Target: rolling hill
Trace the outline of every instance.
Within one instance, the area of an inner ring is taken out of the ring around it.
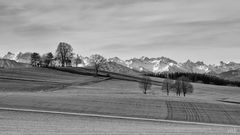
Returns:
[[[233,80],[235,81],[240,79],[239,75],[235,73],[240,69],[240,63],[232,62],[224,63],[226,62],[221,61],[219,65],[208,65],[201,61],[194,62],[190,60],[185,61],[187,62],[180,63],[176,61],[166,57],[149,58],[144,56],[139,58],[134,58],[126,60],[123,60],[117,57],[109,58],[105,64],[101,67],[101,70],[106,71],[124,74],[130,74],[134,75],[142,73],[147,73],[151,72],[154,73],[171,72],[169,73],[179,72],[196,73],[213,75],[216,76],[220,77],[224,79]],[[30,63],[30,59],[31,53],[27,52],[26,53],[22,53],[20,52],[16,57],[14,53],[8,52],[3,58],[5,59],[0,59],[0,68],[13,68],[32,67],[26,63]],[[82,62],[79,67],[85,67],[87,68],[92,66],[91,62],[89,57],[85,57],[81,56]],[[72,66],[76,66],[73,63]]]

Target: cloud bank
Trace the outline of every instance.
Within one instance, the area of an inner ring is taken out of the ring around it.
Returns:
[[[89,55],[93,53],[99,53],[107,57],[118,56],[125,59],[133,57],[147,56],[151,57],[166,56],[181,61],[189,59],[196,60],[202,60],[208,63],[217,63],[221,60],[228,61],[239,61],[240,39],[240,1],[234,0],[203,0],[199,1],[195,0],[134,0],[43,0],[39,1],[31,0],[14,0],[8,1],[4,0],[0,0],[0,29],[1,47],[0,54],[2,55],[9,51],[17,52],[22,51],[37,51],[41,53],[49,51],[54,51],[58,43],[62,41],[70,43],[73,47],[75,52],[84,55]]]

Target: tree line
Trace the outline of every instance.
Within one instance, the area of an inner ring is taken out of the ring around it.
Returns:
[[[192,84],[190,83],[189,79],[183,76],[182,76],[174,80],[168,78],[164,79],[162,86],[162,91],[167,93],[167,95],[168,97],[170,92],[175,92],[177,96],[180,96],[182,92],[184,97],[185,97],[187,93],[193,93],[194,88]],[[150,77],[148,76],[143,76],[141,81],[139,83],[139,87],[143,90],[143,94],[147,94],[147,91],[151,89],[152,83],[151,83],[152,81]]]
[[[31,55],[31,65],[34,67],[51,67],[55,66],[52,61],[57,61],[59,62],[59,66],[64,67],[68,66],[72,66],[72,62],[73,63],[77,66],[83,62],[83,61],[78,54],[77,57],[74,57],[73,49],[71,45],[67,43],[63,42],[60,42],[57,47],[57,48],[54,55],[51,51],[41,56],[39,53],[35,52],[34,51]],[[172,91],[176,92],[176,93],[179,97],[182,92],[185,97],[187,93],[192,93],[193,91],[193,86],[189,83],[189,79],[183,76],[179,77],[176,81],[171,80],[174,75],[170,75],[169,77],[163,81],[163,83],[162,90],[167,92],[168,96],[170,91]],[[98,54],[95,54],[90,56],[90,61],[95,70],[95,76],[98,76],[98,73],[100,68],[107,60],[102,56]],[[147,77],[146,75],[140,80],[139,85],[141,89],[142,89],[144,94],[147,94],[147,90],[151,89],[152,83],[150,82],[152,82],[149,76],[155,76],[157,75],[149,74],[148,75]],[[157,76],[159,77],[163,76],[161,75]],[[169,79],[170,76],[171,79]]]
[[[223,79],[216,76],[206,74],[194,73],[178,72],[174,72],[176,73],[159,73],[157,74],[153,73],[149,73],[145,75],[149,76],[163,78],[167,78],[174,79],[174,80],[178,79],[178,78],[183,76],[187,78],[189,81],[194,82],[208,84],[220,85],[225,86],[229,85],[230,86],[236,86],[240,87],[240,82],[236,81],[232,81]]]
[[[35,52],[34,51],[31,55],[31,65],[34,67],[48,67],[57,66],[53,64],[54,61],[58,61],[59,62],[61,67],[72,66],[72,63],[74,63],[76,67],[80,64],[84,62],[83,61],[78,54],[75,58],[74,56],[73,49],[71,45],[67,43],[63,42],[60,42],[57,47],[56,52],[55,50],[55,55],[51,52],[46,53],[41,56],[39,53]],[[93,66],[95,70],[95,74],[97,77],[100,68],[107,60],[102,56],[98,54],[95,54],[90,56],[90,61]]]

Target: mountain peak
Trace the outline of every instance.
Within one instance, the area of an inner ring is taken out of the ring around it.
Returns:
[[[194,64],[194,62],[192,62],[192,61],[188,59],[187,61],[182,64]]]
[[[143,56],[140,58],[140,60],[145,61],[151,60],[147,57]]]
[[[204,65],[206,64],[202,61],[198,61],[194,64],[200,65]]]
[[[118,57],[115,57],[107,59],[110,61],[115,61],[118,60],[116,61],[122,60]]]
[[[8,52],[7,54],[3,56],[3,60],[4,59],[14,60],[15,58],[15,54],[11,52]]]

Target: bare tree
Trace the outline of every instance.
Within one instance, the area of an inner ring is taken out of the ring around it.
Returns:
[[[143,76],[143,78],[139,81],[139,85],[140,89],[141,89],[143,90],[143,94],[147,94],[147,90],[151,89],[152,83],[151,79],[149,79],[151,78],[147,76]]]
[[[174,84],[174,87],[176,91],[176,95],[179,96],[180,96],[182,89],[182,83],[180,79],[177,79]]]
[[[163,91],[166,90],[168,96],[170,91],[170,90],[174,88],[174,84],[173,80],[167,78],[167,80],[166,78],[163,82],[162,89]]]
[[[77,68],[78,64],[80,64],[82,63],[82,61],[79,55],[77,55],[77,56],[74,60],[74,62]]]
[[[188,78],[184,77],[180,77],[179,80],[181,81],[181,85],[184,97],[185,97],[187,93],[192,93],[194,89],[192,84],[190,83]]]
[[[41,56],[39,55],[40,54],[35,52],[31,54],[31,65],[37,67],[35,66],[39,66],[41,58]]]
[[[50,66],[52,62],[54,57],[52,53],[50,52],[42,56],[42,61],[45,65],[46,67]]]
[[[66,66],[67,63],[72,59],[73,55],[73,49],[70,44],[64,43],[65,42],[60,42],[57,48],[56,53],[56,58],[61,61],[61,63],[62,67]]]
[[[95,71],[95,75],[98,76],[99,69],[106,61],[106,59],[102,56],[98,54],[95,54],[90,56],[90,60],[94,67]]]

